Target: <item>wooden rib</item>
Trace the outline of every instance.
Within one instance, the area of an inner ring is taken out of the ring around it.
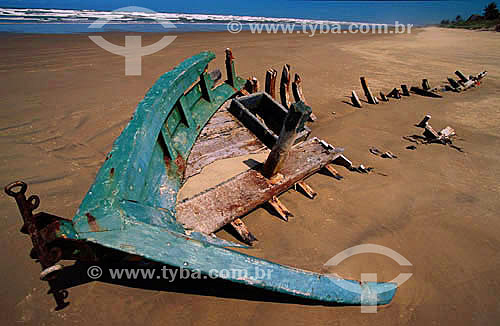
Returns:
[[[333,164],[329,163],[330,164],[325,165],[325,168],[335,179],[339,180],[343,178],[334,167]]]
[[[260,84],[257,78],[255,76],[251,78],[251,81],[252,79],[253,93],[255,93],[259,92],[260,88]]]
[[[276,99],[276,87],[277,71],[273,69],[269,69],[266,74],[266,78],[265,91],[267,93],[274,99]]]
[[[284,107],[288,109],[290,106],[290,65],[286,64],[283,68],[280,85],[280,95],[281,103]]]
[[[248,230],[248,229],[241,219],[237,218],[230,223],[230,224],[233,228],[238,234],[243,242],[251,246],[252,246],[254,242],[259,240]]]
[[[226,55],[226,59],[225,63],[226,65],[227,79],[228,84],[234,87],[236,79],[236,75],[234,67],[234,57],[230,48],[227,48],[225,51]]]
[[[301,77],[297,74],[295,74],[294,81],[292,84],[292,91],[294,98],[295,102],[297,102],[301,101],[305,103],[306,103],[305,96],[304,98],[302,86],[302,81]],[[314,114],[315,113],[311,113],[309,119],[309,121],[314,122],[318,119],[317,118]]]
[[[276,196],[272,196],[274,197],[270,200],[268,202],[273,209],[278,213],[283,220],[288,222],[289,221],[289,217],[293,217],[293,215],[279,200]]]
[[[296,183],[296,187],[297,185],[310,199],[314,199],[317,195],[317,192],[315,191],[308,185],[303,181],[299,181],[301,182]]]

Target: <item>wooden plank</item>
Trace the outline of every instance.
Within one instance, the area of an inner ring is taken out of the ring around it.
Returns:
[[[279,200],[276,196],[273,196],[271,200],[268,201],[268,203],[284,221],[288,222],[290,217],[293,217],[293,215]]]
[[[237,218],[238,219],[233,220],[230,224],[233,228],[238,234],[243,242],[251,246],[252,246],[254,242],[258,240],[248,229],[241,219]]]
[[[176,218],[188,228],[204,233],[209,234],[216,231],[236,218],[243,216],[252,210],[291,188],[298,182],[315,173],[340,156],[334,148],[330,150],[321,145],[319,140],[311,139],[293,147],[289,154],[289,159],[285,162],[281,171],[283,178],[277,182],[272,183],[256,169],[250,169],[226,181],[215,187],[179,203],[176,208]]]
[[[213,116],[202,131],[195,143],[188,158],[185,176],[186,179],[201,172],[204,167],[218,160],[236,157],[258,152],[267,147],[234,116],[227,111],[231,101],[227,101]]]
[[[315,191],[308,185],[303,181],[301,181],[296,183],[296,187],[300,188],[310,199],[314,199],[317,195],[317,192]]]

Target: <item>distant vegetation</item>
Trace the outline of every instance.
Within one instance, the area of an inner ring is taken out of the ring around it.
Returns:
[[[479,29],[495,30],[500,33],[500,13],[495,2],[492,2],[485,7],[482,15],[475,14],[470,16],[466,21],[459,14],[454,20],[450,20],[446,19],[441,21],[440,25],[441,27],[456,28]]]

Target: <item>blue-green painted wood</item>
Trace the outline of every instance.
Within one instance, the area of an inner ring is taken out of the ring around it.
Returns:
[[[232,281],[305,298],[344,304],[385,304],[390,302],[396,291],[396,285],[391,283],[363,283],[340,279],[288,267],[253,257],[231,250],[226,247],[244,247],[203,234],[189,232],[175,220],[175,207],[177,194],[182,184],[186,161],[197,137],[210,118],[224,102],[244,86],[245,80],[233,75],[233,86],[226,82],[213,89],[214,83],[205,72],[208,64],[215,57],[213,53],[204,52],[186,60],[173,70],[163,75],[149,91],[138,106],[133,118],[118,138],[73,220],[74,230],[66,230],[68,238],[84,240],[170,265],[202,272],[208,276],[215,270],[239,270],[239,274],[230,274],[223,277]],[[259,278],[258,272],[265,273],[264,278]],[[191,87],[201,77],[201,82]]]

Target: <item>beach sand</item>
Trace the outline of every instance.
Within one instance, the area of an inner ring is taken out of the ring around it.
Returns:
[[[377,314],[360,314],[360,307],[333,307],[282,302],[270,299],[266,293],[251,296],[251,289],[232,289],[227,284],[206,294],[206,287],[217,287],[217,283],[199,282],[193,291],[175,290],[159,281],[145,286],[91,282],[69,288],[68,308],[54,312],[55,303],[47,291],[47,284],[39,280],[40,265],[29,258],[31,243],[28,237],[20,233],[21,221],[14,199],[0,194],[0,248],[2,263],[0,282],[0,306],[3,324],[50,325],[165,325],[184,324],[223,325],[227,324],[256,325],[286,324],[291,325],[497,325],[500,320],[500,253],[500,105],[500,33],[425,28],[402,35],[264,35],[217,33],[181,33],[173,44],[159,52],[143,58],[142,77],[124,76],[124,59],[99,48],[84,35],[0,35],[0,185],[19,179],[29,183],[29,192],[41,196],[41,210],[69,218],[73,216],[115,139],[129,120],[140,100],[159,77],[186,58],[204,50],[214,50],[218,58],[214,66],[224,71],[224,48],[231,47],[236,58],[237,73],[245,78],[255,74],[263,84],[265,71],[271,66],[280,71],[285,62],[301,75],[306,99],[319,119],[312,127],[314,135],[344,149],[352,162],[375,168],[369,176],[338,169],[345,179],[338,181],[324,174],[316,174],[306,181],[320,194],[312,201],[291,189],[279,198],[296,215],[287,224],[260,207],[244,218],[245,223],[259,241],[249,254],[304,269],[321,272],[334,272],[348,278],[360,279],[361,273],[378,273],[378,280],[389,281],[402,272],[414,274],[399,290],[391,306],[379,307]],[[365,76],[374,92],[387,92],[403,83],[418,85],[424,77],[434,86],[442,85],[458,69],[469,75],[487,69],[489,74],[480,87],[460,94],[446,93],[442,100],[414,96],[357,110],[345,102],[353,89],[362,94],[358,77]],[[414,152],[404,148],[410,144],[401,137],[422,133],[414,126],[426,114],[432,114],[431,124],[437,130],[451,125],[459,134],[455,144],[465,152],[441,145],[420,145]],[[358,244],[377,244],[393,249],[408,259],[414,266],[404,267],[381,255],[359,255],[348,259],[334,269],[323,266],[333,255]],[[203,182],[210,183],[227,162],[218,163],[202,171]],[[399,159],[385,160],[368,153],[371,146],[397,154]],[[106,34],[110,42],[123,44],[124,34]],[[159,40],[160,35],[148,34],[142,37],[145,45]],[[229,233],[220,230],[219,237],[234,241]]]

